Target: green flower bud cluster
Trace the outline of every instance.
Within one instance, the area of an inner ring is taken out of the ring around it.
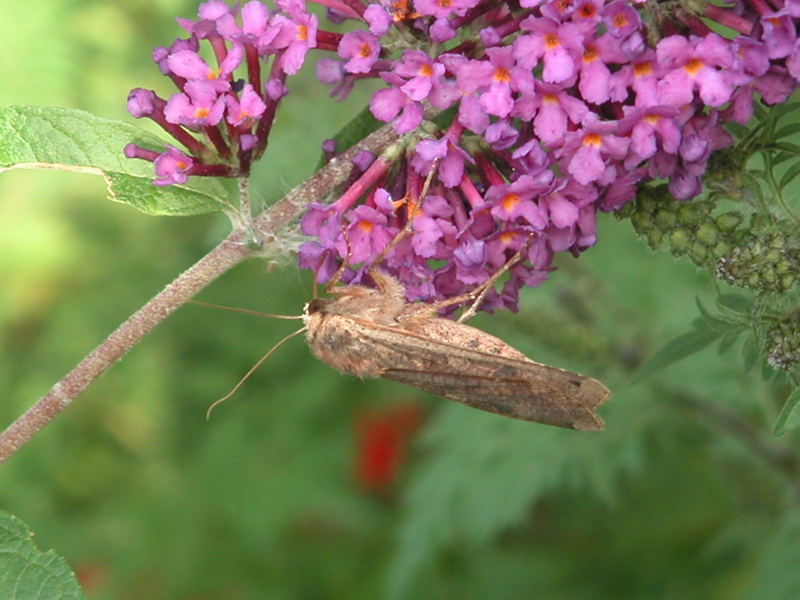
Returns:
[[[772,320],[766,331],[766,352],[768,364],[776,369],[785,370],[791,370],[800,363],[800,310],[795,309],[776,319]]]
[[[744,219],[741,214],[734,211],[721,214],[716,216],[712,215],[715,203],[708,200],[697,200],[689,202],[678,201],[669,194],[665,185],[652,189],[643,187],[635,200],[629,203],[617,213],[619,218],[630,218],[635,231],[646,239],[651,248],[655,249],[666,243],[674,255],[687,257],[695,264],[702,267],[713,268],[719,259],[729,254],[734,246],[737,230]]]
[[[667,244],[673,255],[687,258],[700,267],[707,268],[728,284],[761,292],[784,293],[794,288],[800,278],[800,230],[794,224],[757,213],[752,214],[747,224],[741,212],[732,211],[714,215],[716,203],[711,200],[677,201],[669,194],[665,185],[654,188],[643,188],[634,200],[623,207],[617,214],[618,218],[630,218],[635,231],[644,238],[653,250]]]
[[[749,229],[726,254],[717,261],[715,273],[719,278],[732,285],[764,292],[784,293],[794,288],[797,283],[800,270],[800,234],[790,229],[788,222],[781,222],[758,215],[753,215]]]

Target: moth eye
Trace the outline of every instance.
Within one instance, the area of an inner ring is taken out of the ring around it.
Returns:
[[[325,303],[322,299],[314,299],[306,303],[305,310],[306,313],[311,314],[316,313],[321,311]]]

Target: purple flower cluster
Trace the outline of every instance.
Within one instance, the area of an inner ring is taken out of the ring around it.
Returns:
[[[154,161],[157,178],[153,181],[157,185],[184,184],[190,175],[234,177],[248,175],[252,163],[264,152],[277,107],[287,92],[285,84],[286,76],[299,72],[309,48],[335,49],[317,30],[317,17],[307,12],[305,0],[277,0],[278,11],[271,12],[263,2],[251,1],[237,9],[220,0],[211,0],[200,5],[198,12],[199,20],[178,19],[178,24],[190,34],[189,38],[176,40],[170,47],[158,47],[153,52],[153,60],[179,90],[166,101],[154,91],[138,88],[132,90],[128,98],[128,111],[136,118],[149,117],[187,148],[188,154],[170,145],[162,153],[130,144],[124,149],[127,157]],[[216,64],[210,65],[201,55],[201,41],[208,43]],[[268,68],[266,82],[262,84],[262,74]]]
[[[431,139],[420,141],[399,164],[389,165],[380,158],[334,204],[312,206],[302,223],[303,232],[317,239],[301,246],[300,265],[316,270],[320,282],[329,279],[343,259],[351,266],[344,280],[359,281],[376,258],[405,284],[410,299],[440,299],[460,294],[481,284],[521,249],[525,260],[514,265],[501,293],[491,292],[483,308],[516,307],[519,289],[545,280],[555,252],[568,251],[576,255],[596,243],[596,213],[614,211],[633,198],[638,185],[653,179],[668,179],[671,194],[685,201],[699,194],[710,153],[733,142],[723,123],[746,123],[752,117],[756,96],[769,105],[785,101],[800,82],[800,0],[743,0],[726,7],[695,1],[665,3],[643,0],[520,0],[518,11],[507,4],[482,0],[377,1],[367,5],[354,0],[345,3],[358,12],[365,27],[344,35],[337,49],[341,60],[323,58],[317,67],[320,80],[335,85],[334,96],[344,96],[358,78],[379,77],[388,85],[373,96],[370,109],[377,119],[394,122],[400,134],[420,127],[426,107],[456,113],[451,123]],[[426,39],[436,53],[413,44],[402,50],[402,40]],[[403,231],[405,236],[383,257],[387,244]],[[321,1],[335,14],[337,5]]]
[[[516,307],[520,288],[546,280],[556,251],[577,255],[597,242],[596,213],[615,211],[635,196],[638,184],[665,178],[674,197],[687,200],[699,194],[710,154],[732,142],[724,122],[747,123],[757,98],[768,105],[784,102],[800,82],[800,0],[732,0],[725,6],[694,0],[518,0],[508,3],[491,0],[317,0],[333,23],[351,21],[348,34],[322,30],[303,0],[278,0],[275,12],[256,0],[234,7],[217,0],[200,5],[198,21],[177,20],[190,36],[153,52],[153,59],[179,90],[166,101],[150,90],[133,89],[128,104],[131,115],[153,119],[187,149],[168,146],[162,153],[130,144],[125,155],[154,162],[159,186],[183,182],[191,175],[244,177],[265,148],[278,105],[287,93],[286,78],[300,69],[310,48],[331,52],[317,63],[318,79],[333,87],[332,96],[344,98],[359,79],[380,78],[386,85],[371,98],[370,111],[380,120],[394,123],[399,134],[419,130],[426,114],[440,113],[439,128],[413,135],[399,157],[358,156],[355,175],[332,204],[311,206],[300,226],[313,239],[300,247],[300,265],[315,270],[318,281],[327,281],[345,261],[344,281],[360,281],[375,260],[405,284],[409,299],[442,299],[473,290],[520,252],[523,258],[512,267],[501,292],[491,291],[483,308]],[[203,40],[209,44],[214,65],[200,55]],[[323,144],[327,156],[335,155],[334,144]]]

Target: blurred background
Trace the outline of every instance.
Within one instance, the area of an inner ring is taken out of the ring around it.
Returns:
[[[547,598],[551,600],[800,598],[800,582],[795,575],[799,522],[795,479],[770,453],[797,455],[798,434],[773,439],[769,431],[789,389],[743,371],[738,346],[720,356],[712,347],[637,385],[629,383],[638,366],[697,317],[696,297],[711,305],[716,293],[711,277],[663,252],[651,252],[624,221],[601,217],[599,245],[579,260],[563,259],[549,282],[524,294],[519,314],[481,315],[473,323],[502,337],[536,360],[596,376],[615,392],[603,413],[608,430],[591,435],[515,422],[437,399],[388,381],[359,382],[315,361],[300,338],[287,343],[207,422],[204,412],[295,324],[187,305],[157,329],[0,471],[0,507],[28,522],[41,548],[54,548],[71,562],[91,599],[492,599]],[[85,175],[13,170],[0,176],[0,426],[10,423],[138,307],[211,248],[229,230],[225,217],[153,218],[107,200],[101,179]],[[151,49],[180,35],[174,16],[194,17],[197,3],[178,0],[28,0],[0,0],[0,103],[78,107],[106,117],[132,120],[124,111],[127,92],[137,86],[173,93],[150,59]],[[257,169],[252,188],[259,199],[272,202],[313,172],[322,140],[331,136],[365,104],[366,92],[336,104],[314,79],[312,66],[292,82],[266,157]],[[311,292],[310,278],[289,261],[271,272],[257,260],[240,266],[202,292],[202,300],[277,313],[298,314]]]

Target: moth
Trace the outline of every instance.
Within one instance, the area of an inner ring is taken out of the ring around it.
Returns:
[[[355,285],[329,288],[330,298],[317,298],[307,303],[303,316],[307,342],[315,357],[342,372],[365,378],[383,378],[400,382],[473,407],[513,418],[580,430],[602,430],[604,424],[596,409],[610,397],[610,391],[600,382],[592,378],[535,362],[498,338],[468,325],[437,316],[439,306],[407,302],[403,285],[388,274],[373,269],[370,274],[377,288]]]

